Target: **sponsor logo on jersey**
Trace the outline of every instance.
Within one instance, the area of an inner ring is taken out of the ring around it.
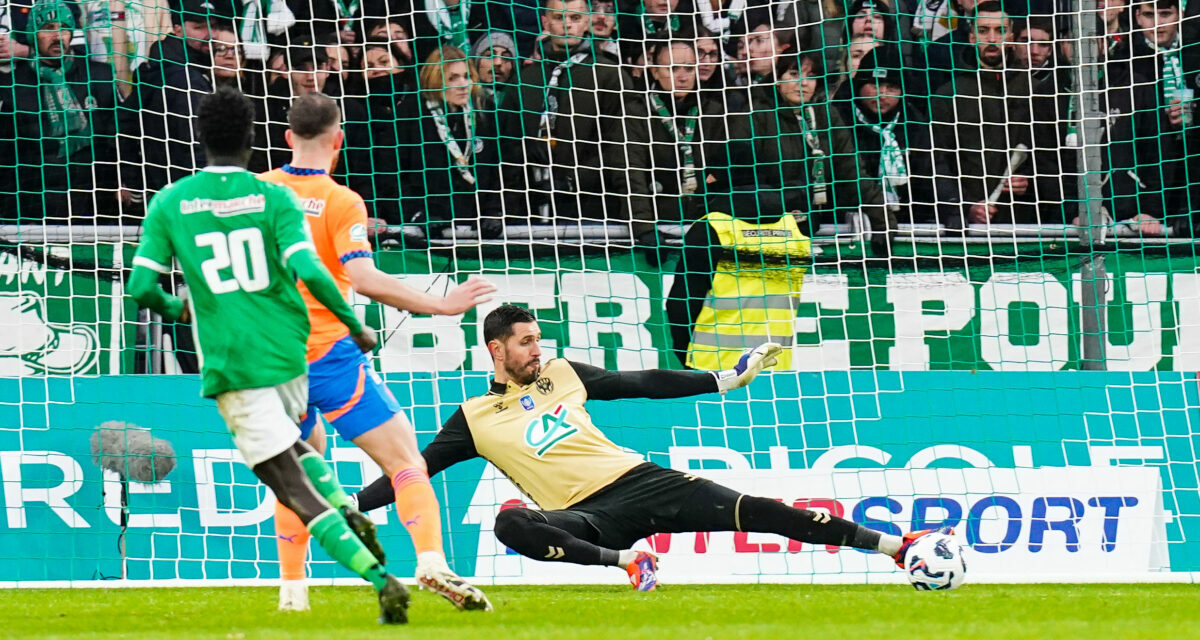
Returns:
[[[527,411],[533,410],[535,406],[535,403],[530,395],[525,395],[520,398],[520,403],[523,408]]]
[[[548,395],[553,391],[554,387],[552,380],[546,377],[541,377],[535,382],[535,386],[538,391],[544,395]]]
[[[306,215],[316,217],[322,215],[327,202],[323,199],[310,197],[304,199],[302,202],[302,209]]]
[[[224,200],[216,200],[205,198],[198,198],[180,201],[180,214],[189,214],[207,212],[219,217],[227,217],[265,211],[266,200],[264,194],[254,194],[236,198]]]
[[[552,412],[544,413],[530,422],[527,427],[525,434],[525,443],[535,450],[536,455],[540,457],[564,439],[578,432],[578,428],[567,421],[569,409],[560,402]]]
[[[361,224],[354,224],[349,231],[349,237],[351,241],[360,242],[367,240],[367,230],[365,225]]]
[[[503,401],[499,401],[492,405],[496,413],[504,412],[507,408],[507,405]]]

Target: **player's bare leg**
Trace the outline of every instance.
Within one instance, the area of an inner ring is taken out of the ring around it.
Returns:
[[[413,429],[404,413],[399,412],[386,422],[354,439],[354,443],[366,452],[385,472],[391,480],[396,500],[396,512],[412,538],[417,556],[416,580],[422,588],[443,596],[458,608],[468,610],[491,610],[491,605],[482,591],[466,582],[449,568],[443,552],[440,507],[429,480]]]

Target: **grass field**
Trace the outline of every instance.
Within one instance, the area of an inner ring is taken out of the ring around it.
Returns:
[[[369,587],[314,587],[311,592],[312,612],[283,614],[275,610],[276,588],[239,588],[24,590],[0,590],[0,638],[132,638],[145,639],[218,638],[237,639],[322,637],[330,640],[403,637],[437,640],[476,638],[496,640],[599,638],[712,639],[742,638],[799,639],[908,638],[1052,638],[1121,638],[1200,638],[1200,585],[1152,584],[1148,585],[968,585],[954,592],[919,593],[901,586],[668,586],[653,594],[637,594],[623,587],[493,587],[487,590],[497,610],[492,613],[460,613],[433,595],[416,593],[407,627],[381,627],[375,623],[377,608]]]

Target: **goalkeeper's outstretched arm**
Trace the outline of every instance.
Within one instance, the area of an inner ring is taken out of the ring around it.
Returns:
[[[432,442],[421,451],[426,464],[428,477],[432,477],[453,465],[479,456],[463,412],[460,407],[442,427]],[[366,512],[392,503],[396,500],[390,477],[384,475],[355,495],[359,510]]]
[[[683,371],[656,369],[629,372],[611,371],[585,364],[568,361],[582,381],[590,399],[609,400],[628,398],[670,399],[717,392],[722,393],[747,385],[764,369],[774,365],[783,347],[775,343],[766,343],[745,352],[733,368],[719,371]]]

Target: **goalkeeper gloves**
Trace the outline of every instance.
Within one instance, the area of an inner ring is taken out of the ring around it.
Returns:
[[[783,349],[779,343],[768,342],[746,351],[739,359],[736,365],[731,369],[713,372],[717,381],[719,392],[723,395],[730,390],[740,388],[748,384],[764,369],[776,365],[779,356]]]

